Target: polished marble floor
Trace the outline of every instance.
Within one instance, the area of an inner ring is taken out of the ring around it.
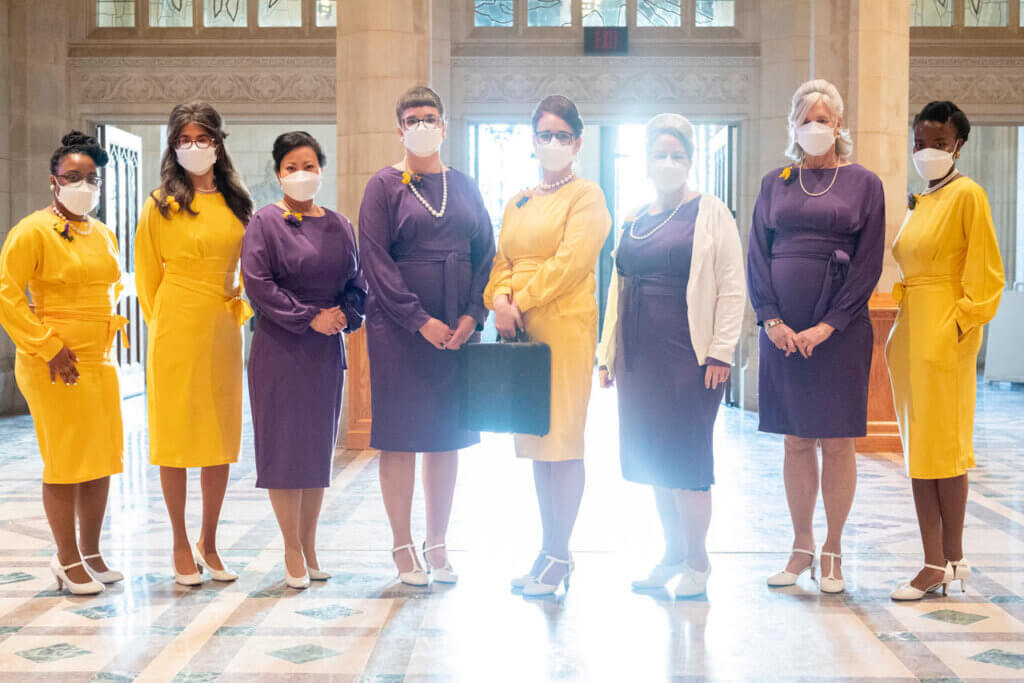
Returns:
[[[848,593],[824,597],[805,574],[797,588],[771,591],[763,579],[784,564],[790,536],[780,474],[781,439],[756,432],[756,415],[724,408],[716,430],[718,481],[710,540],[714,570],[706,598],[686,601],[630,593],[628,580],[642,574],[660,553],[660,535],[648,490],[622,482],[617,471],[614,393],[595,391],[588,432],[588,486],[573,544],[578,568],[568,595],[531,601],[509,592],[507,579],[525,569],[539,545],[530,467],[512,457],[510,439],[496,435],[464,454],[449,542],[453,563],[463,578],[457,587],[408,588],[395,583],[373,453],[339,452],[321,526],[320,563],[334,573],[333,580],[300,593],[284,587],[282,547],[265,493],[254,489],[251,432],[247,424],[241,463],[233,469],[220,538],[223,557],[242,575],[238,582],[187,589],[172,583],[168,528],[155,469],[147,466],[143,399],[126,400],[127,470],[114,481],[104,545],[110,564],[126,571],[130,579],[91,599],[58,594],[46,565],[53,549],[39,499],[40,462],[29,417],[0,419],[0,681],[338,681],[355,683],[536,681],[843,680],[1024,680],[1024,414],[1024,391],[1004,385],[979,390],[977,441],[979,468],[973,475],[965,549],[977,572],[967,590],[913,604],[893,604],[887,593],[918,568],[921,560],[909,488],[899,463],[869,454],[860,459],[859,488],[844,548]],[[198,495],[189,507],[192,527],[198,526]]]

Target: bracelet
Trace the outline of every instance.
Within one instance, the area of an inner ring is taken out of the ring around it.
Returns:
[[[783,324],[783,320],[779,318],[775,318],[763,322],[763,326],[765,330],[770,329],[778,325]]]

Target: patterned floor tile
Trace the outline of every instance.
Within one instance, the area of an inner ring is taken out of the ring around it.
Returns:
[[[957,625],[968,626],[989,618],[988,616],[976,614],[970,612],[953,609],[942,609],[931,612],[922,615],[923,618],[931,619]]]
[[[972,661],[995,665],[1020,670],[1024,670],[1024,654],[1010,652],[1000,649],[991,649],[970,657]]]
[[[75,646],[68,643],[59,643],[59,644],[44,646],[16,652],[17,655],[36,663],[47,663],[68,658],[91,654],[89,651]]]
[[[303,664],[322,659],[339,656],[339,652],[313,644],[305,644],[266,653],[270,656],[296,664]]]

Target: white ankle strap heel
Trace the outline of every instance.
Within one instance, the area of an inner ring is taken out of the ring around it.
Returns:
[[[798,548],[794,548],[791,552],[791,554],[799,553],[811,556],[811,562],[809,566],[796,573],[785,570],[771,576],[767,580],[767,585],[771,587],[785,587],[795,585],[799,577],[805,572],[809,570],[812,580],[815,578],[815,566],[816,548],[812,550],[807,550]]]
[[[458,580],[458,576],[454,571],[450,563],[447,559],[443,567],[433,567],[429,559],[428,553],[437,549],[446,549],[446,544],[442,543],[427,547],[425,541],[422,548],[424,562],[426,567],[426,573],[432,575],[435,582],[446,584],[456,584]]]
[[[104,584],[112,584],[120,581],[124,579],[123,573],[115,570],[109,570],[102,572],[94,570],[85,563],[84,565],[87,570],[95,579]],[[101,553],[97,553],[82,557],[83,562],[91,559],[102,558]]]
[[[830,569],[828,575],[824,575],[824,569],[822,566],[822,574],[819,585],[821,591],[825,593],[834,594],[843,592],[845,589],[845,580],[835,577],[835,567],[836,561],[841,559],[841,554],[832,553],[822,550],[820,554],[821,558],[830,557]]]
[[[537,597],[554,594],[560,585],[564,583],[566,591],[568,589],[571,575],[574,569],[574,564],[572,560],[564,560],[548,555],[546,555],[547,563],[544,569],[533,579],[523,587],[522,594],[527,597]],[[566,566],[566,572],[562,579],[553,584],[549,584],[543,581],[544,577],[556,564]]]
[[[81,583],[72,582],[68,577],[66,571],[78,566],[84,566],[82,560],[69,565],[61,565],[59,558],[56,554],[51,558],[49,566],[57,583],[58,590],[62,590],[66,586],[71,593],[77,595],[94,595],[104,591],[104,585],[95,579]],[[87,575],[89,571],[85,568]]]
[[[920,600],[927,594],[937,590],[941,587],[943,595],[946,595],[948,584],[954,580],[954,571],[951,565],[947,562],[945,567],[925,563],[924,567],[930,569],[943,572],[943,579],[939,582],[934,584],[923,590],[914,587],[911,582],[906,583],[891,593],[891,599],[895,601],[913,601]]]
[[[415,552],[414,546],[410,543],[399,547],[393,548],[392,555],[404,550],[408,552],[412,561],[413,570],[406,572],[399,571],[399,579],[403,584],[420,587],[428,586],[430,580],[429,576],[423,569]]]

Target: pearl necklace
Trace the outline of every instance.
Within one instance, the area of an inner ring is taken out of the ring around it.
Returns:
[[[88,226],[88,229],[84,230],[78,228],[74,224],[68,217],[64,215],[55,203],[51,205],[54,212],[60,219],[65,220],[65,225],[76,233],[82,236],[88,236],[92,231],[92,225],[90,217],[86,214],[85,218],[85,222]]]
[[[799,168],[799,180],[801,188],[806,195],[812,197],[819,197],[829,192],[829,191],[833,186],[837,178],[840,165],[836,165],[834,175],[832,181],[825,190],[819,193],[812,193],[807,190],[803,182],[802,175],[803,165],[802,161]]]
[[[411,180],[408,185],[414,195],[427,210],[431,215],[438,219],[442,218],[446,211],[448,197],[447,176],[447,169],[442,167],[441,175],[442,177],[442,200],[440,208],[435,210],[424,197],[420,194],[415,185]],[[409,173],[407,165],[405,171]]]
[[[672,212],[665,220],[643,235],[639,235],[636,231],[636,226],[644,215],[649,215],[646,207],[631,224],[629,233],[631,238],[638,240],[644,240],[648,239],[658,232],[662,228],[671,221],[678,212],[688,201],[684,193],[683,197]]]
[[[552,191],[576,179],[576,175],[574,171],[553,183],[539,183],[536,187],[537,189],[545,191]]]

